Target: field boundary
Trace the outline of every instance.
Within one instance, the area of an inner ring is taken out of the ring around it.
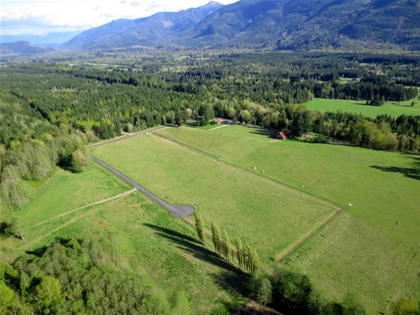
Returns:
[[[301,236],[298,240],[291,245],[280,253],[275,257],[275,261],[278,262],[282,261],[286,259],[296,251],[299,247],[305,243],[315,235],[323,228],[334,219],[339,215],[342,213],[342,209],[338,209],[330,215],[318,226],[314,229],[309,231]]]
[[[231,125],[221,125],[223,126],[219,126],[208,130],[208,131],[212,131],[217,129],[230,126]]]
[[[123,197],[137,191],[137,189],[133,189],[123,193],[104,199],[95,202],[84,206],[79,207],[61,214],[44,221],[38,223],[28,228],[31,228],[36,227],[44,224],[56,219],[69,215],[73,213],[84,209],[92,206],[97,205],[108,202],[109,201]]]
[[[118,137],[111,139],[102,141],[88,146],[88,149],[90,149],[105,145],[112,143],[117,142],[128,139],[134,137],[151,132],[153,132],[168,128],[170,128],[170,126],[160,126],[156,127],[144,130],[134,133],[127,133],[123,136]]]

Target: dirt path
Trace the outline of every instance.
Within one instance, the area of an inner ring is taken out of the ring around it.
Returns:
[[[173,217],[181,218],[188,217],[194,213],[194,207],[187,205],[171,205],[166,202],[134,181],[117,170],[103,161],[92,155],[91,156],[92,160],[101,166],[106,169],[119,178],[133,187],[166,209],[170,212]]]
[[[119,198],[130,194],[138,190],[134,189],[133,189],[131,190],[109,198],[103,199],[93,203],[74,209],[49,219],[36,224],[28,228],[31,228],[42,225],[60,217],[66,216],[73,213],[86,208],[89,207],[100,204]]]
[[[95,144],[89,145],[88,148],[89,149],[105,145],[112,143],[117,142],[128,139],[132,137],[138,136],[144,134],[151,132],[153,132],[168,128],[171,128],[167,126],[158,126],[160,127],[156,127],[138,132],[134,133],[126,133],[126,135],[115,138],[108,140],[103,141]]]
[[[223,126],[219,126],[208,130],[208,131],[212,131],[217,129],[230,126],[231,125],[221,125]]]
[[[338,215],[341,213],[342,209],[338,209],[333,213],[326,218],[323,222],[314,229],[311,230],[304,234],[299,238],[292,244],[287,248],[276,256],[275,261],[280,261],[284,260],[298,249],[301,245],[307,241]]]
[[[100,211],[101,209],[102,208],[98,207],[84,213],[82,213],[69,219],[69,220],[62,224],[51,229],[46,233],[28,242],[26,242],[19,247],[24,250],[25,250],[30,248],[35,245],[39,246],[40,245],[40,241],[52,235],[56,232],[63,229],[72,224],[95,213]]]

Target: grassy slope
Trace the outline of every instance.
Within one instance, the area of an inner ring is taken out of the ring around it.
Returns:
[[[398,102],[386,102],[383,106],[379,107],[375,106],[366,106],[364,101],[345,100],[325,99],[316,98],[305,104],[310,110],[325,111],[335,112],[341,110],[348,112],[356,113],[360,113],[364,116],[375,118],[377,115],[386,114],[397,117],[403,114],[410,115],[420,115],[420,100],[415,100],[416,105],[413,107],[410,106],[412,101]]]
[[[82,206],[119,194],[131,189],[131,187],[121,181],[94,163],[92,161],[82,174],[74,174],[70,172],[58,169],[56,173],[52,178],[37,189],[37,196],[20,211],[14,214],[23,218],[25,225],[30,226],[76,208]]]
[[[278,142],[270,139],[259,130],[240,127],[228,127],[210,132],[183,128],[163,130],[159,132],[213,155],[221,155],[224,160],[249,170],[253,166],[266,171],[263,175],[340,204],[347,209],[345,213],[337,217],[296,252],[287,259],[285,263],[299,266],[312,275],[325,291],[336,297],[342,297],[346,291],[360,292],[360,298],[371,312],[387,309],[388,302],[398,296],[419,292],[417,274],[420,264],[418,257],[420,246],[418,238],[420,222],[418,206],[420,202],[420,157],[351,147],[309,144],[291,141]],[[397,227],[396,222],[402,223]]]
[[[207,222],[214,221],[222,228],[226,228],[231,236],[240,236],[250,242],[255,244],[265,262],[272,260],[282,251],[299,239],[298,238],[320,224],[323,220],[334,212],[335,208],[316,199],[257,175],[226,164],[166,142],[155,136],[141,136],[124,141],[93,149],[93,154],[120,170],[172,204],[197,204],[203,213],[204,218]],[[270,222],[270,227],[266,227],[265,222]]]

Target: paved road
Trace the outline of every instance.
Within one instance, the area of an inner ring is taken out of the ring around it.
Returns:
[[[166,202],[143,187],[114,168],[103,161],[92,155],[91,154],[92,160],[112,173],[145,195],[159,204],[170,212],[172,216],[179,218],[187,217],[193,214],[195,209],[191,206],[187,205],[171,205]]]

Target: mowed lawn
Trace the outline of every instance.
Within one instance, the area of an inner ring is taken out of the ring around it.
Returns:
[[[315,229],[328,217],[336,211],[336,207],[310,196],[265,178],[198,153],[183,148],[152,135],[143,135],[115,143],[93,149],[92,153],[167,201],[172,204],[183,204],[198,205],[208,226],[213,221],[228,232],[231,238],[238,236],[257,248],[264,263],[272,265],[277,255],[299,240],[303,235]]]
[[[330,112],[336,112],[340,110],[353,113],[359,113],[365,116],[374,118],[379,115],[385,114],[397,117],[403,114],[408,115],[420,115],[420,100],[416,98],[414,101],[416,106],[411,107],[412,100],[401,102],[387,102],[382,106],[373,106],[365,105],[365,101],[330,99],[315,98],[309,102],[305,103],[308,109],[317,111]]]
[[[228,303],[240,296],[244,289],[246,278],[235,269],[198,243],[194,227],[183,220],[173,218],[167,211],[146,199],[141,193],[135,192],[131,194],[99,205],[95,205],[58,219],[49,221],[36,227],[27,230],[25,242],[14,240],[9,245],[21,251],[25,250],[32,251],[47,246],[59,238],[89,238],[92,234],[101,233],[110,238],[118,251],[119,264],[123,269],[129,266],[141,274],[151,278],[158,289],[170,300],[177,291],[183,291],[189,299],[193,314],[206,314],[213,308],[225,302]],[[230,288],[222,287],[223,279],[229,279]]]
[[[210,132],[188,128],[175,128],[158,131],[159,133],[214,156],[219,156],[227,162],[253,172],[252,167],[256,165],[258,174],[336,203],[345,208],[345,212],[335,218],[291,256],[287,257],[283,263],[302,268],[329,294],[337,298],[344,297],[346,291],[359,292],[360,299],[367,307],[370,312],[385,311],[392,301],[401,296],[418,294],[420,287],[418,279],[420,242],[420,157],[393,152],[377,151],[353,147],[303,143],[295,141],[277,141],[269,138],[265,130],[232,126]]]
[[[14,215],[22,217],[24,225],[28,227],[66,212],[85,205],[105,199],[129,190],[132,188],[93,162],[90,162],[86,169],[81,174],[76,174],[60,169],[57,170],[54,176],[37,188],[36,197],[32,200],[21,210],[15,212]]]

